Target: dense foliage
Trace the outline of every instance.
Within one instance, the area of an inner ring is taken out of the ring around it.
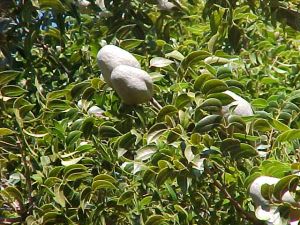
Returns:
[[[56,0],[1,0],[0,5],[0,186],[0,223],[37,225],[42,224],[143,224],[147,225],[170,224],[265,224],[255,216],[255,206],[250,197],[247,189],[253,180],[261,175],[280,178],[279,185],[265,185],[262,189],[263,197],[277,196],[275,203],[279,207],[282,218],[289,218],[290,212],[299,212],[299,205],[281,202],[282,193],[288,189],[299,200],[298,188],[300,164],[300,84],[299,65],[300,51],[299,15],[297,11],[297,1],[215,0],[192,0],[172,1],[174,7],[165,11],[153,0],[100,0],[92,1]],[[124,105],[114,90],[105,84],[96,61],[97,51],[107,43],[116,45],[132,53],[154,80],[154,102],[133,106]],[[250,102],[255,112],[254,116],[222,115],[222,106],[227,105],[234,100],[223,92],[230,89]],[[97,112],[88,109],[97,105]]]

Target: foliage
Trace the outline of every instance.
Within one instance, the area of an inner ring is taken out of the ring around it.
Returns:
[[[269,195],[277,196],[286,188],[298,195],[294,185],[298,183],[300,138],[299,45],[299,33],[280,10],[288,10],[283,1],[220,1],[182,0],[173,11],[159,11],[154,0],[104,0],[93,1],[86,7],[73,0],[44,0],[16,1],[1,1],[0,22],[0,107],[0,165],[1,171],[0,222],[36,224],[206,224],[264,224],[254,216],[254,207],[247,191],[249,185],[259,174],[280,178],[280,185],[268,189]],[[106,86],[96,62],[96,53],[106,43],[115,44],[134,54],[141,63],[143,69],[149,72],[155,84],[155,98],[162,108],[149,103],[137,106],[122,105],[120,100],[112,89]],[[227,118],[221,114],[221,107],[232,102],[232,98],[222,92],[228,89],[241,95],[251,103],[255,111],[255,116],[243,117],[232,115]],[[282,214],[295,207],[281,202]],[[92,106],[97,106],[104,110],[94,114],[87,111]],[[289,10],[296,10],[297,4],[290,0]]]

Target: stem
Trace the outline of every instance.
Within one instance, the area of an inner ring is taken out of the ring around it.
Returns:
[[[233,198],[227,190],[225,185],[221,183],[219,182],[221,181],[216,180],[213,173],[212,172],[209,168],[206,168],[208,172],[208,173],[213,181],[214,185],[219,189],[232,204],[237,211],[247,220],[251,222],[255,225],[263,225],[264,223],[256,218],[253,214],[246,212],[240,204],[240,203]]]
[[[11,224],[18,223],[22,222],[22,221],[21,217],[16,217],[18,218],[0,218],[0,224]]]
[[[24,166],[25,173],[24,175],[26,180],[26,184],[28,193],[28,199],[29,205],[27,215],[32,215],[33,207],[32,189],[32,186],[30,174],[30,169],[27,162],[26,157],[26,149],[22,143],[21,138],[19,137],[17,137],[17,145],[18,145],[21,152],[21,155]],[[24,135],[22,133],[22,139],[25,139]]]
[[[163,108],[153,97],[150,101],[150,102],[156,109],[161,110]]]

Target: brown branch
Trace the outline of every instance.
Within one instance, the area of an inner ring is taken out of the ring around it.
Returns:
[[[0,218],[0,224],[12,224],[16,223],[20,222],[18,223],[22,222],[22,218],[20,217],[16,217],[18,218]]]
[[[213,184],[225,195],[225,198],[229,200],[237,211],[247,220],[251,222],[255,225],[263,225],[264,223],[256,218],[254,215],[245,211],[238,201],[235,200],[227,190],[224,184],[223,186],[219,181],[215,179],[214,175],[210,169],[208,168],[205,169],[209,172],[208,173],[213,180]]]
[[[27,215],[31,215],[33,210],[33,203],[32,190],[32,186],[30,173],[30,169],[27,163],[26,156],[26,149],[22,143],[21,138],[17,137],[17,145],[18,145],[21,152],[21,156],[24,166],[25,173],[24,175],[26,180],[26,184],[28,193],[28,199],[29,205]],[[25,139],[24,135],[23,138],[24,139]],[[23,210],[22,213],[24,213]]]
[[[153,97],[150,101],[150,102],[153,106],[159,110],[161,110],[163,108]]]

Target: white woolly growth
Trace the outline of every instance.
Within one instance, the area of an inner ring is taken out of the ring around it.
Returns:
[[[100,49],[97,55],[97,61],[102,73],[104,79],[107,83],[108,85],[112,86],[111,81],[111,74],[114,69],[118,66],[121,65],[125,65],[137,68],[141,68],[140,64],[134,56],[130,53],[116,46],[112,45],[106,45]]]
[[[272,203],[277,201],[285,203],[289,203],[295,206],[299,206],[300,204],[297,202],[295,200],[291,193],[287,191],[282,195],[281,199],[277,199],[273,196],[271,196],[271,200],[265,199],[262,195],[261,190],[262,186],[266,184],[271,185],[276,185],[280,179],[272,177],[266,176],[260,176],[254,180],[250,186],[249,191],[250,195],[256,206],[255,214],[257,218],[261,220],[266,221],[268,225],[279,225],[288,224],[281,218],[278,206]],[[294,224],[299,222],[298,218],[296,219],[293,218],[293,214],[290,214],[290,218],[287,220],[290,220],[289,224]],[[295,212],[298,213],[300,212]]]
[[[90,107],[88,111],[87,111],[89,115],[93,115],[98,117],[101,116],[102,116],[102,115],[104,111],[105,110],[103,110],[97,106],[94,106]]]
[[[233,114],[240,116],[251,116],[253,115],[253,111],[250,103],[238,95],[234,93],[231,91],[228,90],[223,92],[228,95],[234,99],[235,101],[226,106],[223,106],[222,109],[223,114],[227,115],[230,111],[230,107],[235,107],[233,111]]]
[[[111,82],[113,87],[116,91],[119,96],[125,104],[131,105],[143,103],[148,101],[152,98],[153,92],[153,83],[151,78],[149,74],[145,71],[140,69],[125,65],[120,65],[114,69],[111,75]]]
[[[176,5],[174,3],[170,2],[167,0],[157,0],[159,10],[169,11],[176,7]]]

